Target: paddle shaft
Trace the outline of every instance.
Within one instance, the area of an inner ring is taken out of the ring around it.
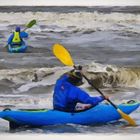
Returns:
[[[117,106],[108,99],[106,99],[105,95],[91,82],[82,72],[82,75],[93,88],[94,86],[94,89],[100,93],[112,106],[116,109],[118,109]],[[74,66],[73,66],[75,70],[76,68],[75,64]]]
[[[25,27],[22,31],[23,32],[27,30],[28,28],[29,27]]]
[[[82,72],[82,75],[93,88],[94,86],[94,89],[100,93],[112,106],[116,109],[117,109],[116,105],[113,103],[108,99],[106,99],[105,95],[91,82]],[[73,66],[75,70],[76,69],[77,69],[75,65]]]
[[[116,105],[113,103],[108,99],[107,100],[105,96],[93,83],[83,74],[82,73],[83,76],[88,82],[93,88],[94,86],[94,89],[98,91],[110,104],[115,108],[117,109]]]

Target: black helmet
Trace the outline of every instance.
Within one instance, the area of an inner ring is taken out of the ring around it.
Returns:
[[[78,71],[75,71],[73,70],[68,73],[69,76],[68,81],[72,84],[76,86],[79,86],[83,84],[83,80],[82,82],[83,78],[82,74]]]

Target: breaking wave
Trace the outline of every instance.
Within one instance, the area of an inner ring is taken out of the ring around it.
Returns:
[[[95,63],[90,64],[92,65],[88,65],[87,69],[86,74],[93,82],[98,87],[106,86],[117,87],[131,87],[140,88],[140,68],[138,67],[118,67],[110,65],[103,65]]]
[[[35,88],[38,88],[44,86],[53,86],[58,78],[64,73],[70,70],[72,68],[66,67],[56,67],[52,68],[40,68],[24,69],[6,70],[0,70],[2,75],[0,78],[0,80],[3,83],[4,80],[9,83],[10,83],[9,86],[13,88],[13,92],[15,93],[26,92]],[[96,63],[92,62],[94,63],[84,66],[83,65],[84,72],[87,77],[98,87],[131,87],[140,88],[140,68],[136,67],[135,68],[127,67],[118,67],[111,65],[104,65]],[[14,83],[17,86],[13,86]]]

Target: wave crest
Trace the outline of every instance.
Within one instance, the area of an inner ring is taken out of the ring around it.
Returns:
[[[116,87],[133,87],[140,88],[140,68],[136,67],[137,68],[130,68],[111,66],[112,65],[108,66],[107,64],[107,66],[99,64],[94,64],[96,63],[89,65],[87,69],[86,74],[92,81],[97,87],[107,86]]]

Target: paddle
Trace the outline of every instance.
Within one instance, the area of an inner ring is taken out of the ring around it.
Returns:
[[[31,20],[28,24],[25,25],[25,29],[23,29],[23,31],[27,30],[27,29],[32,27],[32,26],[36,24],[36,20],[35,19]],[[8,47],[8,43],[5,47],[6,49]]]
[[[53,52],[56,57],[64,64],[68,66],[74,66],[72,67],[76,68],[73,61],[71,56],[69,52],[68,53],[68,49],[67,51],[63,46],[59,44],[55,44],[53,47]],[[121,117],[127,121],[128,121],[129,124],[133,126],[136,126],[136,122],[129,116],[123,112],[113,103],[112,102],[110,99],[107,99],[105,98],[118,112],[121,116]],[[91,82],[84,74],[82,74],[83,76],[91,86],[92,86],[104,97],[106,96]]]
[[[22,31],[24,31],[29,28],[30,28],[34,25],[36,24],[36,20],[35,19],[31,20],[28,24],[27,23],[25,27],[27,27]]]

